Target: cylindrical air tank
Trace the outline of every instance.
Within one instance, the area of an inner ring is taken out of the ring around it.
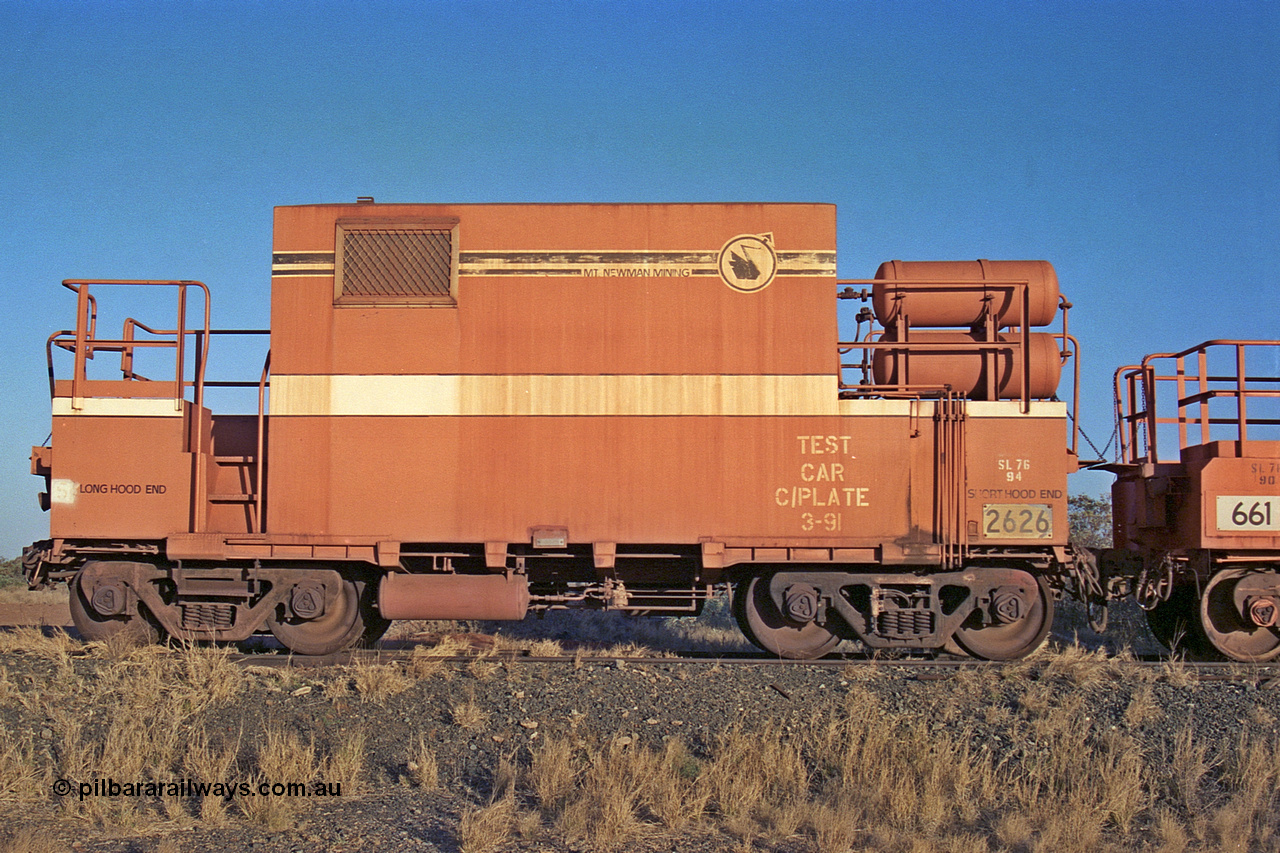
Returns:
[[[985,305],[996,315],[999,329],[1021,324],[1021,289],[1010,282],[1027,282],[1030,326],[1043,326],[1052,322],[1059,304],[1059,283],[1052,265],[1045,261],[894,261],[881,263],[875,275],[872,298],[874,314],[880,324],[889,327],[905,313],[911,327],[971,327],[981,323]]]
[[[1021,372],[1015,349],[1008,344],[1016,344],[1021,336],[1011,333],[998,335],[999,343],[983,345],[981,335],[960,331],[912,331],[901,349],[875,347],[872,357],[873,379],[877,385],[947,386],[973,400],[987,400],[987,370],[995,369],[997,399],[1019,399],[1022,394]],[[1043,400],[1055,394],[1061,375],[1061,359],[1057,337],[1047,333],[1031,333],[1029,337],[1030,363],[1028,397]],[[895,342],[894,333],[890,331],[880,338],[880,342]],[[919,348],[915,345],[944,345],[939,348]]]
[[[527,612],[530,597],[527,579],[523,576],[440,574],[408,574],[392,573],[384,577],[379,586],[379,611],[384,618],[396,620],[521,620]]]

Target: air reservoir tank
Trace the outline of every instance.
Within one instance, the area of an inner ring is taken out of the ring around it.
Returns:
[[[876,273],[873,288],[873,308],[877,321],[888,328],[905,312],[911,328],[932,327],[974,327],[983,321],[984,306],[990,304],[1000,329],[1021,324],[1022,288],[1013,283],[1027,282],[1030,326],[1043,326],[1053,322],[1059,303],[1059,283],[1052,265],[1045,261],[893,261],[881,263]]]
[[[1020,360],[1014,347],[1021,336],[1013,333],[999,334],[997,343],[983,344],[980,334],[956,331],[911,331],[908,341],[899,348],[875,348],[872,357],[873,379],[876,385],[948,386],[974,400],[987,400],[987,370],[995,369],[997,399],[1020,399],[1022,394]],[[1055,395],[1060,378],[1062,362],[1057,337],[1047,333],[1030,333],[1029,338],[1030,361],[1028,398],[1043,399]],[[895,342],[893,330],[880,337],[880,342]]]

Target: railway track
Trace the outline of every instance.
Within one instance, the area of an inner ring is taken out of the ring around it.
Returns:
[[[518,649],[493,650],[482,648],[463,654],[433,655],[429,645],[405,640],[384,641],[379,648],[350,650],[323,656],[294,655],[284,648],[267,640],[254,650],[233,652],[231,661],[241,667],[298,668],[308,669],[405,663],[424,656],[448,665],[468,666],[480,661],[554,666],[559,665],[601,668],[649,667],[676,665],[704,665],[730,667],[825,668],[872,666],[913,673],[918,680],[935,680],[961,669],[991,669],[1032,666],[1035,678],[1050,671],[1053,658],[998,662],[944,655],[887,656],[858,653],[833,654],[816,660],[789,660],[751,652],[723,653],[689,651],[645,656],[612,655],[597,651],[551,656],[533,655]],[[1164,655],[1140,655],[1124,659],[1124,664],[1143,669],[1168,669],[1190,674],[1199,681],[1230,681],[1280,687],[1280,661],[1255,664],[1226,661],[1188,661]],[[1118,661],[1116,656],[1105,660]]]
[[[791,660],[750,653],[720,654],[696,652],[637,657],[591,654],[548,656],[531,655],[518,651],[478,651],[474,653],[433,656],[421,646],[355,650],[324,656],[299,656],[273,649],[235,655],[232,662],[244,666],[318,668],[406,663],[425,656],[449,665],[468,666],[478,662],[605,668],[651,667],[693,665],[728,667],[831,668],[872,666],[907,672],[921,680],[940,679],[959,669],[993,669],[1032,666],[1033,678],[1050,673],[1053,659],[1039,661],[995,662],[949,656],[931,657],[889,657],[860,654],[831,655],[817,660]],[[1234,662],[1194,662],[1152,655],[1126,659],[1124,664],[1144,669],[1165,669],[1189,674],[1199,681],[1235,681],[1280,686],[1280,662],[1249,664]]]

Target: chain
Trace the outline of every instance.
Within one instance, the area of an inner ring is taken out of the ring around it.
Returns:
[[[1113,426],[1113,431],[1105,447],[1100,450],[1081,425],[1079,425],[1072,413],[1068,412],[1068,415],[1076,425],[1081,435],[1089,446],[1100,460],[1105,460],[1109,451],[1116,440],[1119,432],[1119,424]]]
[[[1085,604],[1090,628],[1098,634],[1106,630],[1108,618],[1107,596],[1102,583],[1100,571],[1095,553],[1089,549],[1070,546],[1072,557],[1069,571],[1074,582],[1076,598]]]

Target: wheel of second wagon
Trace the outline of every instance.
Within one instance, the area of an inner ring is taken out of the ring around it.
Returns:
[[[95,608],[92,591],[86,588],[85,582],[87,573],[92,573],[97,581],[104,582],[112,587],[116,597],[125,595],[123,582],[114,578],[110,564],[88,563],[72,577],[69,583],[69,607],[73,624],[83,639],[87,641],[105,641],[117,638],[142,645],[153,643],[160,639],[162,632],[143,604],[139,603],[135,614],[119,613],[105,615]],[[118,605],[108,609],[115,610],[122,608]]]
[[[331,654],[347,648],[357,643],[366,630],[365,611],[361,604],[360,590],[353,580],[342,578],[338,594],[325,600],[323,613],[317,617],[305,619],[285,614],[283,606],[267,618],[267,627],[282,644],[297,654],[315,656]]]
[[[1207,639],[1219,653],[1233,660],[1254,663],[1270,661],[1280,656],[1280,631],[1275,626],[1263,627],[1246,620],[1237,601],[1236,588],[1250,573],[1244,569],[1226,569],[1215,574],[1205,588],[1200,601],[1201,624]]]
[[[819,658],[833,650],[842,641],[840,637],[813,621],[800,623],[789,619],[781,613],[770,594],[771,573],[754,575],[736,585],[733,598],[734,615],[744,635],[755,645],[780,657],[805,660]]]
[[[1213,647],[1203,629],[1199,615],[1199,600],[1194,583],[1189,582],[1177,585],[1172,590],[1169,598],[1145,612],[1148,626],[1155,639],[1172,652],[1181,654],[1192,660],[1209,660],[1218,659],[1222,656]]]
[[[1011,621],[992,624],[981,610],[975,609],[954,633],[954,642],[971,656],[986,660],[1014,660],[1027,656],[1040,647],[1046,638],[1052,625],[1053,611],[1052,594],[1043,578],[1035,578],[1035,598]]]

